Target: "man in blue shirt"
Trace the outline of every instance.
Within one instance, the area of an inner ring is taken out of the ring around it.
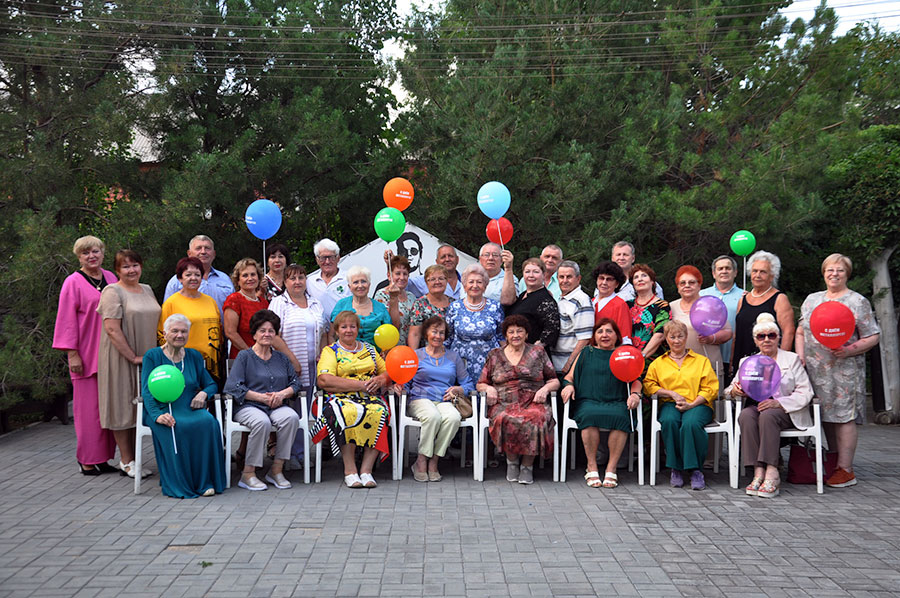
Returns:
[[[733,258],[727,255],[721,255],[712,261],[712,272],[715,284],[700,291],[700,296],[715,296],[725,303],[728,313],[728,322],[733,329],[735,325],[735,319],[737,306],[744,291],[735,284],[735,280],[737,272],[737,263]],[[732,341],[730,340],[720,346],[726,374],[730,371],[730,361]]]
[[[203,265],[204,275],[198,290],[202,293],[208,295],[214,299],[219,307],[220,313],[222,313],[224,301],[235,290],[229,276],[223,272],[213,268],[212,263],[216,255],[213,242],[207,235],[197,235],[191,239],[186,256],[198,258]],[[164,300],[182,289],[182,284],[174,275],[167,284],[165,291]]]
[[[461,277],[457,269],[459,258],[457,253],[454,247],[448,244],[443,244],[438,247],[436,259],[436,264],[443,266],[446,271],[448,280],[445,294],[453,300],[459,300],[462,289]],[[407,289],[417,297],[427,294],[428,290],[423,274],[410,279]]]

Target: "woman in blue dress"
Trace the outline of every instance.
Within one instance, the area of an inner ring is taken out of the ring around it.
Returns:
[[[486,270],[479,264],[472,264],[465,269],[461,278],[465,296],[450,305],[447,315],[449,347],[465,360],[467,372],[471,381],[479,379],[488,354],[491,350],[500,346],[501,336],[500,329],[504,316],[503,309],[498,301],[485,298],[484,293],[489,280]]]
[[[205,366],[203,357],[197,350],[185,348],[191,323],[183,314],[173,314],[165,320],[163,328],[166,342],[160,347],[151,349],[144,355],[141,380],[144,410],[143,423],[151,429],[156,458],[159,469],[162,493],[175,498],[193,498],[221,493],[225,487],[224,452],[220,426],[214,417],[205,409],[207,398],[217,391],[217,386]],[[185,389],[177,400],[168,404],[157,401],[151,394],[148,387],[148,379],[152,371],[160,365],[171,365],[182,371],[185,381]]]

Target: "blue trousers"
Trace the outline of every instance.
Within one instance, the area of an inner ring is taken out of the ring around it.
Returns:
[[[708,405],[701,405],[683,412],[677,409],[674,402],[661,402],[658,416],[661,427],[661,433],[666,452],[666,467],[680,471],[701,469],[708,451],[708,435],[704,428],[708,424],[713,420],[713,411]]]

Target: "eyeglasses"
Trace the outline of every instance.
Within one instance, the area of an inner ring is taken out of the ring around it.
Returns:
[[[601,283],[610,283],[617,282],[615,278],[611,276],[607,276],[602,275],[598,276],[597,281]]]
[[[443,276],[440,276],[436,277],[430,277],[426,279],[426,283],[441,282],[446,282],[447,278]]]
[[[699,284],[697,280],[683,280],[678,283],[678,286],[692,286],[697,285]]]
[[[772,332],[768,333],[761,333],[755,335],[756,340],[761,341],[767,339],[772,340],[776,340],[779,336],[777,332]]]
[[[337,261],[338,257],[337,255],[318,255],[320,256],[316,256],[317,261],[327,262],[330,261]]]
[[[489,257],[498,258],[500,257],[500,253],[494,252],[485,252],[481,254],[481,257]]]

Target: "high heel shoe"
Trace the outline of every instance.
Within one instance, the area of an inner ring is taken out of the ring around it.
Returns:
[[[85,469],[83,464],[77,461],[78,465],[79,465],[79,469],[83,475],[88,476],[98,476],[102,474],[102,471],[95,465],[89,465],[90,469]]]

